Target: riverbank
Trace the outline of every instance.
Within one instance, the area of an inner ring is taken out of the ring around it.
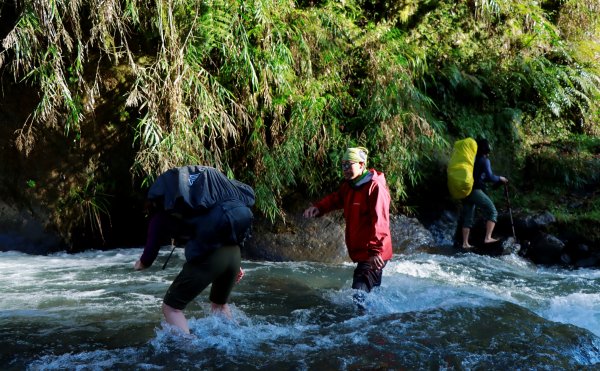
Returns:
[[[536,264],[577,268],[584,267],[600,267],[600,252],[594,240],[587,239],[588,234],[579,234],[570,224],[561,222],[549,210],[531,214],[520,208],[513,209],[510,213],[499,206],[500,213],[495,235],[502,241],[493,246],[483,246],[484,225],[482,220],[472,230],[471,243],[480,247],[475,251],[480,254],[495,256],[513,253],[523,257]],[[349,262],[344,240],[344,220],[340,211],[318,219],[306,219],[302,217],[302,209],[298,208],[287,212],[285,223],[282,219],[275,222],[257,215],[251,236],[246,242],[243,250],[245,259],[265,261],[303,261],[333,263]],[[460,247],[459,214],[456,210],[445,210],[435,218],[425,223],[414,217],[399,214],[391,216],[392,240],[395,254],[437,253],[448,254],[465,253]],[[58,236],[43,229],[41,224],[26,214],[16,214],[12,208],[12,230],[0,233],[0,251],[14,250],[30,254],[45,255],[61,251],[78,252],[68,248]],[[135,248],[144,245],[145,229],[137,231],[137,243],[129,246]],[[127,246],[102,246],[103,251]],[[17,222],[20,218],[25,218],[21,224]]]
[[[49,130],[44,140],[30,156],[24,156],[9,144],[0,148],[2,159],[0,177],[0,251],[15,250],[35,254],[45,254],[58,251],[77,252],[88,249],[107,249],[142,246],[145,241],[147,219],[143,207],[147,185],[133,183],[129,168],[132,148],[125,146],[129,138],[117,137],[114,143],[93,146],[87,140],[78,151],[57,151],[54,144],[62,139],[62,133]],[[588,136],[572,136],[571,138],[529,148],[529,153],[517,159],[497,149],[493,155],[494,171],[509,178],[509,199],[518,243],[523,241],[523,254],[538,264],[572,266],[597,266],[600,242],[600,138]],[[281,214],[272,219],[255,210],[256,224],[253,243],[249,244],[249,258],[269,260],[301,260],[338,262],[346,259],[342,219],[339,215],[322,224],[318,221],[308,222],[300,217],[302,210],[316,197],[292,189],[283,199]],[[422,246],[441,246],[453,244],[459,202],[451,200],[447,191],[445,171],[448,153],[442,153],[422,172],[420,181],[407,191],[406,200],[393,202],[394,246],[398,254],[415,252]],[[502,189],[492,189],[488,190],[502,216],[496,230],[500,237],[512,237],[507,200]],[[83,163],[81,159],[87,156],[104,159],[102,163],[103,181],[97,178],[93,162]],[[389,182],[394,181],[394,174],[386,173]],[[9,136],[8,127],[0,130]],[[477,239],[478,230],[472,234]]]

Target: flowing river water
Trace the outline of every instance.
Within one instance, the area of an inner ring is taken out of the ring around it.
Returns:
[[[354,266],[350,264],[328,264],[301,262],[265,262],[243,261],[246,276],[235,288],[230,299],[234,320],[211,316],[207,289],[185,311],[195,338],[175,336],[162,321],[160,306],[165,291],[180,269],[184,258],[182,249],[177,249],[165,270],[160,269],[171,250],[164,247],[153,267],[141,272],[132,271],[141,249],[124,249],[44,256],[35,256],[12,252],[0,252],[0,370],[109,370],[252,369],[337,370],[375,369],[442,370],[539,369],[547,370],[600,369],[600,270],[570,270],[534,266],[515,256],[491,257],[470,254],[430,254],[396,255],[385,269],[382,286],[367,297],[367,312],[359,312],[352,302],[351,278]]]

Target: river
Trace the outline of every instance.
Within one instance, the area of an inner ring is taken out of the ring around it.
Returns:
[[[385,369],[436,370],[541,369],[545,370],[600,369],[600,270],[571,270],[534,266],[516,256],[491,257],[472,254],[430,254],[396,255],[384,270],[383,285],[367,297],[367,312],[359,312],[352,303],[351,279],[354,265],[299,262],[266,262],[242,261],[246,276],[235,288],[230,299],[234,320],[211,316],[207,291],[203,292],[185,311],[195,338],[175,336],[161,321],[160,304],[167,287],[180,269],[184,258],[182,249],[177,249],[165,270],[160,269],[170,251],[166,246],[153,267],[141,272],[133,272],[133,264],[143,250],[137,248],[37,256],[13,252],[0,252],[0,368],[4,370],[114,370],[247,369],[329,370]]]

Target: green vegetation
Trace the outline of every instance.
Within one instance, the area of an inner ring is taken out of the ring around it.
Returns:
[[[600,182],[600,138],[590,138],[579,136],[574,136],[563,140],[559,140],[549,144],[540,143],[531,149],[526,160],[526,170],[529,181],[538,183],[537,187],[551,189],[567,186],[568,189],[577,190],[583,189],[587,186],[592,186]]]
[[[25,155],[31,152],[45,127],[61,128],[65,134],[65,146],[80,145],[98,105],[118,113],[118,123],[110,122],[111,129],[128,133],[125,138],[134,138],[135,156],[127,160],[136,178],[151,181],[157,174],[173,166],[196,163],[214,166],[256,187],[258,209],[269,218],[282,217],[283,197],[296,190],[305,190],[311,198],[333,188],[338,182],[341,151],[348,145],[363,145],[371,149],[370,165],[386,172],[397,209],[411,196],[410,191],[440,176],[439,157],[449,152],[453,140],[467,136],[488,138],[496,150],[497,169],[524,184],[523,170],[534,170],[538,179],[577,188],[598,181],[598,142],[600,115],[600,4],[595,0],[530,1],[512,0],[452,1],[437,0],[391,1],[365,0],[331,1],[216,0],[212,1],[170,0],[145,1],[133,0],[96,0],[35,2],[27,0],[15,3],[14,27],[4,37],[0,54],[0,69],[12,71],[16,83],[25,82],[39,90],[39,104],[14,138]],[[106,102],[108,82],[104,70],[119,71],[116,79],[122,99]],[[106,208],[91,205],[92,220]]]
[[[564,139],[546,143],[539,143],[533,147],[526,158],[523,173],[527,175],[514,193],[514,204],[519,205],[523,211],[535,213],[540,210],[548,210],[556,217],[561,229],[585,237],[589,242],[600,243],[600,199],[599,195],[600,173],[600,138],[580,135],[572,135]]]
[[[68,226],[67,230],[72,230],[78,228],[88,228],[93,232],[97,233],[103,241],[104,239],[104,233],[102,220],[107,217],[110,224],[109,206],[110,204],[110,196],[105,193],[105,185],[97,181],[93,172],[89,172],[83,186],[74,186],[69,188],[68,193],[64,198],[59,199],[58,204],[57,217],[64,219],[64,223]]]

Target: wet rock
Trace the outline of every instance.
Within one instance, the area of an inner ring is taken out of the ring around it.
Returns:
[[[446,210],[441,213],[438,219],[429,224],[427,228],[430,232],[434,240],[434,245],[439,246],[453,246],[455,243],[455,233],[458,227],[458,217],[456,212]]]
[[[579,243],[571,245],[567,244],[561,256],[561,261],[566,265],[578,268],[587,267],[592,267],[600,265],[600,253],[597,252],[592,248],[586,244]]]
[[[3,202],[0,202],[0,251],[10,251],[14,250],[30,254],[43,255],[59,251],[65,249],[62,239],[55,233],[46,230],[46,228],[39,219],[35,217],[29,212],[23,210],[19,210]]]
[[[401,253],[408,254],[417,252],[425,249],[431,246],[435,245],[435,240],[431,232],[427,229],[415,218],[410,218],[404,215],[392,215],[390,218],[390,228],[392,236],[392,241],[394,253]]]
[[[546,211],[539,214],[527,216],[518,223],[521,228],[528,230],[544,230],[548,228],[552,224],[556,222],[556,219],[554,215],[547,211]]]
[[[483,242],[475,244],[473,248],[466,250],[462,248],[457,249],[461,252],[471,252],[479,255],[496,256],[509,255],[514,254],[518,254],[521,248],[520,244],[519,244],[511,237],[505,239],[501,239],[495,242],[487,243],[483,243]]]
[[[564,254],[568,255],[571,262],[572,263],[578,260],[587,258],[591,256],[592,252],[589,246],[585,244],[579,243],[577,244],[569,244],[565,247]]]
[[[530,242],[530,245],[527,250],[526,257],[528,258],[537,264],[548,264],[546,265],[560,264],[562,260],[561,259],[565,245],[563,241],[552,235],[540,232],[537,237]]]
[[[577,260],[574,265],[575,267],[582,268],[586,268],[598,266],[600,265],[600,256],[596,255],[594,255],[589,257]]]
[[[252,235],[244,245],[243,251],[246,258],[271,261],[306,261],[336,263],[350,261],[344,241],[344,223],[340,212],[335,212],[319,218],[306,219],[299,212],[287,215],[285,223],[271,223],[266,220],[258,220],[254,223]]]
[[[569,254],[563,253],[560,257],[561,262],[565,264],[566,265],[571,265],[573,264],[573,260]]]
[[[274,261],[309,261],[335,263],[351,261],[348,255],[344,237],[345,231],[345,225],[341,210],[319,218],[305,219],[299,211],[288,215],[285,223],[271,223],[265,220],[257,220],[254,224],[252,236],[246,243],[243,250],[246,258]],[[392,243],[395,254],[421,251],[435,244],[432,234],[415,218],[410,218],[403,215],[391,215],[390,228],[392,236]]]
[[[521,247],[519,243],[512,237],[509,237],[501,241],[502,255],[504,255],[519,254]]]

